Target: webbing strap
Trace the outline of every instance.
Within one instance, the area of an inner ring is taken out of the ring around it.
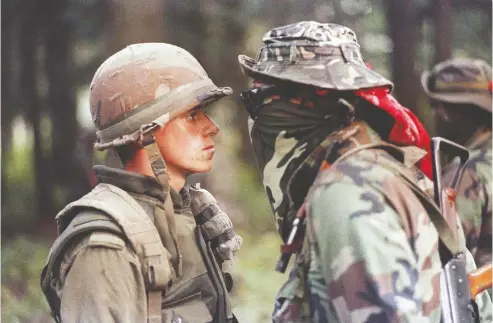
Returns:
[[[107,214],[119,225],[141,261],[143,277],[146,283],[147,290],[160,292],[155,295],[161,295],[161,291],[165,289],[168,285],[169,281],[174,278],[175,274],[173,269],[170,265],[170,254],[164,247],[156,227],[145,211],[133,197],[123,190],[113,185],[104,183],[99,185],[88,194],[79,200],[69,204],[56,218],[62,220],[65,215],[80,207],[97,209]],[[153,315],[156,313],[157,307],[153,307]],[[158,303],[157,299],[153,299],[153,304]],[[152,296],[156,298],[159,296]]]
[[[441,241],[451,253],[454,256],[463,251],[457,239],[457,234],[455,234],[445,218],[437,206],[417,185],[409,176],[393,163],[384,159],[380,161],[380,165],[402,178],[407,183],[414,193],[422,203],[427,211],[429,217],[436,229],[439,237]]]
[[[163,193],[165,198],[164,203],[164,207],[170,235],[171,235],[175,248],[177,257],[175,270],[178,277],[182,276],[182,256],[177,237],[173,206],[169,192],[169,178],[166,165],[157,145],[153,134],[150,132],[145,134],[142,143],[147,153],[151,166],[156,177],[163,187],[164,189]],[[164,219],[156,218],[155,221],[160,221]]]
[[[422,203],[427,211],[429,217],[436,229],[439,237],[444,246],[450,251],[452,255],[456,255],[462,251],[455,235],[435,203],[419,188],[412,178],[409,177],[408,174],[404,173],[400,167],[392,161],[383,158],[379,160],[379,164],[404,180],[409,186]],[[334,165],[339,163],[358,152],[367,149],[380,149],[385,151],[398,160],[403,160],[403,152],[400,148],[393,145],[382,142],[374,143],[362,145],[348,151],[339,157],[333,164]]]
[[[150,323],[161,323],[162,321],[162,291],[158,290],[149,290],[147,293],[147,322]]]

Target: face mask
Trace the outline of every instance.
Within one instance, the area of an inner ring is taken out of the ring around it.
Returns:
[[[296,92],[291,89],[270,87],[258,91],[246,99],[244,93],[243,100],[249,111],[253,112],[249,120],[249,128],[252,145],[261,173],[262,180],[270,203],[275,216],[278,229],[282,237],[286,237],[290,224],[289,220],[298,209],[315,177],[316,171],[310,176],[303,176],[302,181],[290,182],[294,174],[300,169],[312,152],[333,132],[348,124],[348,109],[338,103],[336,97],[323,97],[314,92],[310,93]],[[319,163],[323,160],[323,153]],[[318,171],[318,167],[313,168]]]

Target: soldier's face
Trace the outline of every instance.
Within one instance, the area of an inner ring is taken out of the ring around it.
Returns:
[[[181,115],[169,122],[161,129],[156,132],[155,137],[161,153],[167,165],[169,172],[185,176],[195,173],[207,172],[212,168],[212,164],[214,153],[214,139],[219,130],[217,124],[209,117],[202,106]]]
[[[461,131],[462,129],[461,124],[463,124],[464,119],[462,114],[460,110],[450,107],[446,107],[443,103],[437,102],[432,102],[431,109],[434,118],[436,131],[437,135],[461,144],[465,144],[461,140]]]

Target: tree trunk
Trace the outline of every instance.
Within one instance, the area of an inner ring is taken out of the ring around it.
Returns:
[[[36,56],[39,46],[39,35],[37,31],[40,25],[38,8],[31,8],[31,12],[25,15],[26,19],[21,23],[20,42],[20,56],[21,60],[20,81],[22,92],[23,103],[27,112],[27,118],[33,130],[34,141],[33,154],[33,160],[36,188],[36,209],[39,213],[39,219],[46,224],[45,219],[50,219],[52,224],[54,221],[54,214],[55,212],[52,198],[53,184],[53,178],[45,171],[46,169],[41,130],[41,113],[42,107],[37,89],[36,78],[39,72],[36,60]]]
[[[120,50],[126,46],[134,43],[153,42],[159,42],[164,40],[164,7],[165,1],[157,0],[138,1],[132,0],[112,0],[111,10],[113,15],[111,30],[112,37],[108,37],[112,41],[110,45],[113,53]]]
[[[436,64],[450,58],[452,53],[452,38],[453,32],[452,19],[453,11],[452,4],[452,0],[434,0],[433,12],[435,25],[434,28],[434,38],[435,48],[434,63]]]
[[[12,64],[12,54],[14,26],[13,3],[9,1],[2,6],[4,14],[1,35],[1,45],[3,49],[1,56],[1,63],[2,65],[1,74],[3,86],[3,90],[1,94],[1,104],[3,108],[1,111],[1,149],[4,157],[9,154],[10,150],[12,133],[11,125],[15,109],[13,105],[13,69],[11,68]],[[2,179],[4,179],[4,167],[2,167]]]
[[[418,77],[414,67],[415,62],[417,45],[416,40],[416,13],[413,7],[412,1],[392,0],[387,0],[388,33],[392,39],[393,45],[393,51],[391,55],[392,73],[394,85],[394,92],[396,96],[402,104],[417,114],[417,102],[420,91]]]
[[[241,15],[243,1],[239,0],[227,0],[221,2],[222,6],[226,12],[224,24],[228,26],[223,37],[223,55],[218,66],[220,72],[231,69],[229,73],[222,73],[224,76],[224,84],[240,91],[245,89],[246,81],[239,68],[238,57],[242,48],[246,29],[246,26],[242,24],[238,17]],[[235,93],[233,98],[234,102],[237,107],[233,120],[233,129],[237,129],[241,137],[239,151],[239,157],[250,166],[256,167],[256,163],[250,141],[247,124],[248,115],[239,98],[239,93]]]
[[[72,43],[73,25],[63,16],[67,10],[67,3],[62,0],[53,0],[44,5],[47,14],[43,15],[46,28],[44,32],[46,48],[46,73],[49,84],[49,88],[46,101],[48,109],[51,113],[52,129],[51,136],[52,140],[51,153],[52,159],[50,173],[53,174],[59,187],[66,189],[67,193],[65,201],[59,201],[63,204],[55,206],[58,210],[65,204],[80,197],[89,191],[88,181],[85,173],[76,161],[75,149],[78,138],[78,124],[76,116],[76,93],[74,85],[74,64],[72,56]]]

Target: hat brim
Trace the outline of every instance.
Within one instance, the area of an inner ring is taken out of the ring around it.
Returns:
[[[425,92],[429,97],[434,99],[440,101],[451,103],[460,103],[465,104],[467,103],[476,105],[481,108],[489,112],[492,112],[492,97],[481,93],[466,93],[462,92],[440,93],[430,91],[428,84],[428,80],[430,73],[429,71],[424,71],[421,75],[421,85]]]
[[[256,62],[255,60],[245,55],[239,55],[238,60],[241,68],[244,74],[253,78],[268,78],[304,84],[326,89],[331,89],[343,91],[385,86],[392,89],[393,85],[392,82],[365,66],[351,61],[345,63],[342,59],[319,60],[315,61],[303,60],[297,61],[295,65],[285,61],[278,61]]]

